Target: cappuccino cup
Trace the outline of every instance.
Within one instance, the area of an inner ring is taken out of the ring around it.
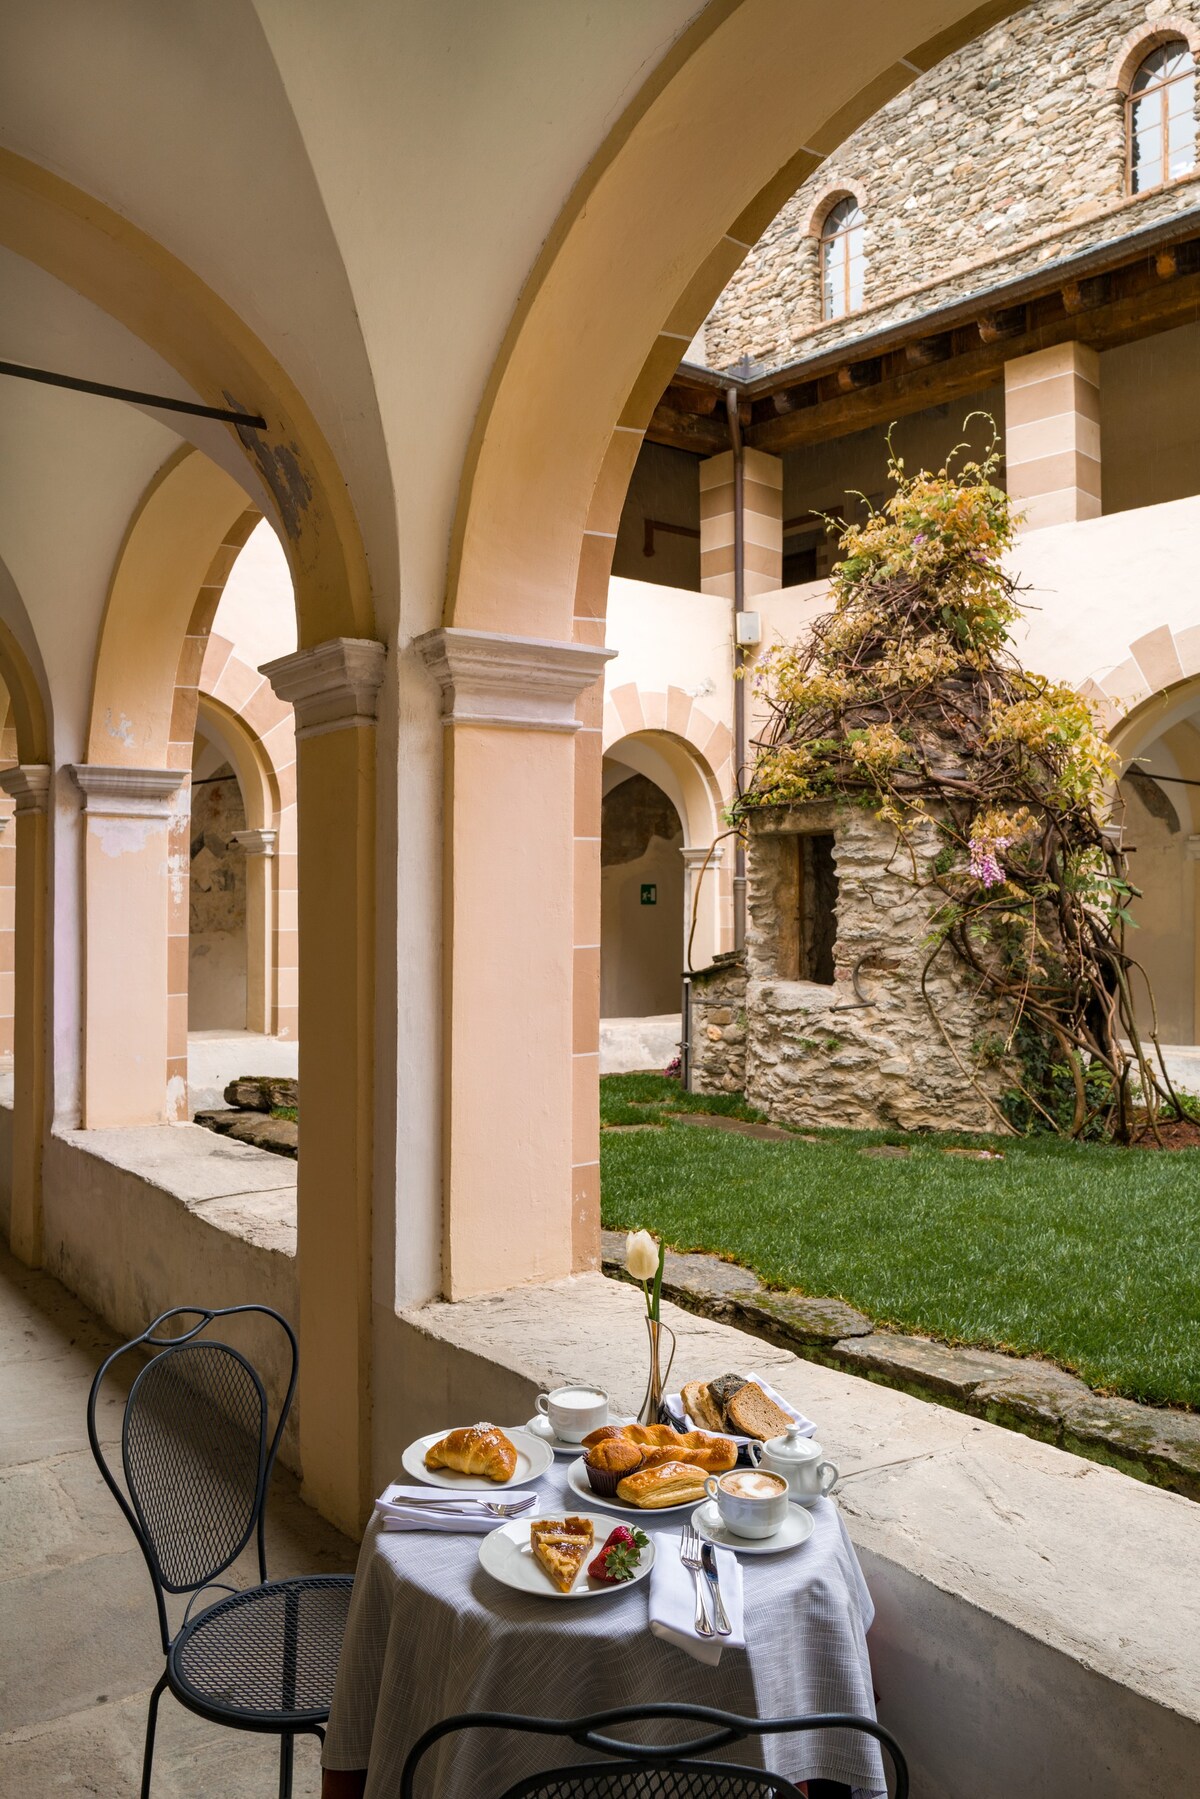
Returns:
[[[749,1539],[764,1539],[774,1535],[787,1519],[790,1504],[787,1481],[780,1476],[758,1468],[736,1468],[718,1476],[709,1476],[704,1485],[709,1498],[715,1502],[722,1522],[731,1533]]]
[[[580,1384],[563,1386],[537,1396],[536,1405],[538,1412],[545,1416],[555,1436],[564,1442],[580,1444],[584,1436],[608,1423],[609,1403],[607,1394],[596,1386]]]

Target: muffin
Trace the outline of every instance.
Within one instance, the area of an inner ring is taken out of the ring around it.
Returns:
[[[626,1439],[618,1437],[604,1439],[590,1448],[584,1459],[588,1479],[592,1489],[602,1496],[615,1496],[618,1482],[639,1468],[642,1463],[642,1451]]]
[[[594,1430],[582,1438],[582,1448],[587,1450],[606,1440],[625,1437],[625,1427],[614,1424],[607,1424]]]

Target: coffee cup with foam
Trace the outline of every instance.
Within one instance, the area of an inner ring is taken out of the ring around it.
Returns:
[[[781,1476],[754,1467],[733,1469],[719,1476],[709,1476],[704,1485],[709,1499],[715,1502],[723,1524],[732,1534],[749,1539],[763,1539],[773,1536],[782,1526],[788,1516],[789,1506],[788,1483]]]

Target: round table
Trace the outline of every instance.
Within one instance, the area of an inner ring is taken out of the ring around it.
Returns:
[[[865,1636],[874,1612],[856,1556],[834,1501],[816,1502],[813,1536],[798,1549],[773,1556],[743,1556],[746,1649],[725,1649],[716,1668],[705,1665],[648,1630],[650,1579],[602,1598],[568,1603],[513,1591],[487,1575],[478,1563],[480,1535],[382,1531],[373,1520],[362,1544],[323,1758],[327,1769],[369,1769],[365,1799],[398,1799],[401,1769],[412,1743],[428,1726],[453,1713],[484,1710],[567,1717],[633,1704],[669,1701],[700,1704],[760,1717],[835,1712],[876,1715]],[[485,1799],[529,1773],[581,1756],[569,1742],[473,1731],[447,1738],[424,1763],[422,1799]],[[796,1781],[815,1778],[845,1782],[863,1799],[885,1793],[881,1756],[874,1741],[847,1731],[766,1740],[760,1747],[764,1764]],[[567,1462],[560,1458],[538,1483],[543,1517],[584,1509],[565,1484]],[[653,1536],[658,1554],[676,1554],[684,1513],[644,1513],[637,1522]],[[746,1743],[734,1758],[755,1762],[760,1748]]]

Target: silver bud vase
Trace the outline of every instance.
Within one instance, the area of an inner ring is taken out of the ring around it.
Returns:
[[[649,1376],[645,1395],[638,1416],[638,1423],[645,1425],[666,1421],[663,1404],[664,1396],[676,1348],[676,1334],[664,1323],[647,1318],[646,1323],[649,1339]],[[663,1364],[664,1338],[669,1338],[669,1351]]]

